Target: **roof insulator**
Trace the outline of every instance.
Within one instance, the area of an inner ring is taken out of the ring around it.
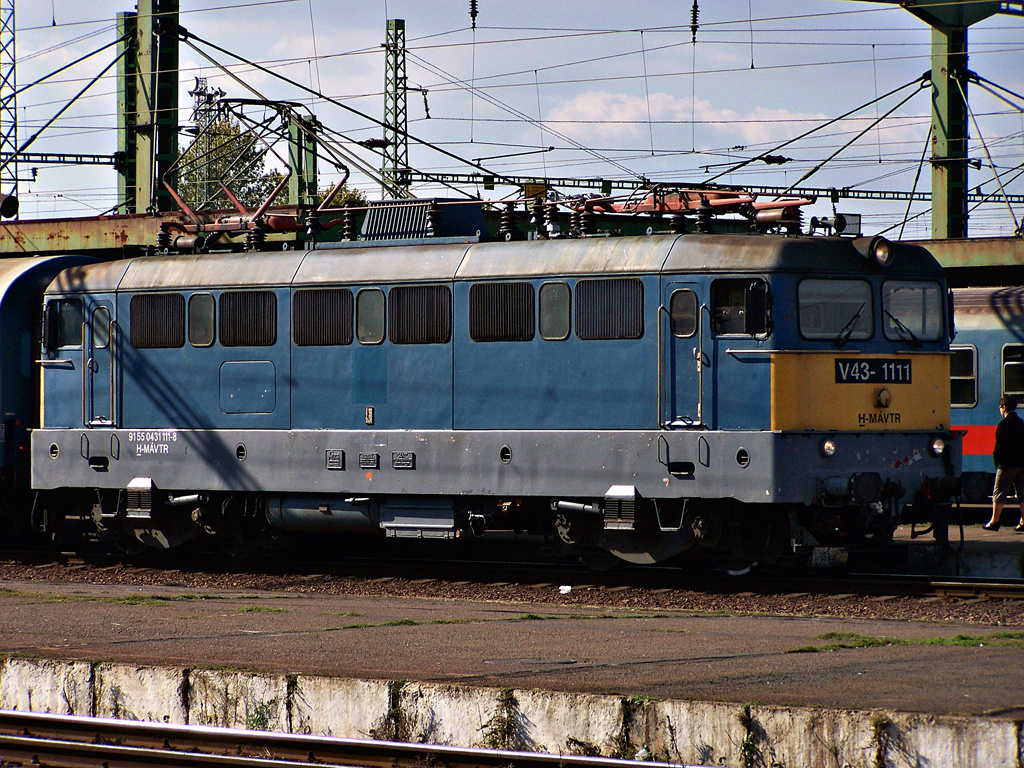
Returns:
[[[476,21],[478,13],[478,0],[470,0],[470,5],[469,14],[471,18],[472,25],[472,29],[476,30]]]
[[[698,20],[699,16],[698,0],[694,0],[691,12],[691,20],[690,29],[692,38],[691,42],[695,45],[696,41],[697,32],[699,28],[699,24]]]

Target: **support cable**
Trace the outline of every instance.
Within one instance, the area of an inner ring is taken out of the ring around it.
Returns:
[[[706,180],[705,183],[710,183],[750,164],[768,154],[772,154],[837,122],[875,103],[899,92],[913,85],[918,85],[929,80],[931,75],[926,74],[904,84],[871,101],[865,103],[845,113],[780,144],[772,149],[755,157],[749,158]]]
[[[966,106],[972,122],[986,156],[992,169],[993,176],[1005,200],[1006,193],[995,163],[991,155],[987,144],[968,101],[967,96],[962,84],[959,79],[953,78],[961,95],[964,105]],[[1021,235],[1021,225],[1016,216],[1008,200],[1007,199],[1006,205],[1014,224],[1015,234]]]
[[[900,227],[899,235],[897,239],[902,239],[903,233],[909,217],[914,195],[916,193],[917,187],[925,161],[926,156],[929,146],[934,126],[930,125],[922,150],[920,162],[919,162],[912,189],[903,221]]]
[[[355,115],[382,128],[386,127],[383,121],[365,113],[270,69],[190,33],[183,27],[179,27],[179,38],[186,43],[193,39],[219,52],[229,56],[257,70],[273,77]],[[460,163],[471,166],[483,173],[508,182],[507,176],[492,171],[463,157],[457,155],[435,144],[416,137],[407,131],[403,131],[404,136]]]
[[[120,53],[98,74],[93,78],[51,118],[23,144],[16,151],[12,156],[5,159],[0,167],[0,171],[6,168],[16,157],[20,155],[48,128],[84,94],[127,54],[128,47]]]
[[[883,120],[905,104],[916,95],[916,92],[911,93],[870,124],[864,129],[856,134],[853,138],[834,152],[827,158],[806,172],[795,182],[786,189],[779,197],[784,196],[808,178],[816,173],[828,163],[865,135]],[[921,81],[922,86],[925,81]]]
[[[644,184],[649,183],[646,178],[614,160],[601,154],[566,135],[554,129],[549,124],[546,128],[548,133],[557,137],[574,147],[601,161],[614,166],[630,177],[634,177]],[[520,120],[534,125],[537,121],[530,116],[504,103],[485,92],[480,92],[480,97],[494,106],[514,116]],[[435,74],[446,78],[451,83],[465,90],[469,87],[467,83],[433,64],[413,54],[407,54],[422,66]]]
[[[12,92],[4,101],[13,98],[34,86],[38,85],[85,60],[111,47],[118,45],[131,37],[130,35],[125,35],[69,63],[64,65],[44,76]]]

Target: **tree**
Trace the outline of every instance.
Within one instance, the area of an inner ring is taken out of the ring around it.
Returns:
[[[244,206],[254,209],[263,203],[284,176],[279,170],[266,170],[267,147],[251,132],[243,130],[238,121],[227,115],[220,115],[207,122],[200,120],[197,138],[182,155],[179,162],[177,192],[193,210],[234,208],[233,204],[219,182],[223,182]]]

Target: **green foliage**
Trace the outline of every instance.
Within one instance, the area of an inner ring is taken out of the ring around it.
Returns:
[[[499,694],[497,708],[493,716],[483,725],[484,739],[484,746],[492,749],[511,750],[518,749],[522,741],[522,727],[518,701],[512,689],[503,689]]]
[[[267,148],[233,119],[223,115],[211,122],[182,155],[179,162],[177,191],[184,201],[194,209],[216,210],[234,207],[219,181],[223,181],[243,205],[249,208],[257,208],[265,200],[284,176],[278,171],[267,171],[265,167]]]
[[[256,731],[265,731],[269,730],[271,716],[276,709],[277,703],[277,699],[275,698],[268,701],[257,703],[252,710],[246,714],[246,729]]]

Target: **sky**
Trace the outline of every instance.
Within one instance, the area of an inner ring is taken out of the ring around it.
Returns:
[[[196,47],[181,45],[180,123],[189,128],[196,77],[233,98],[261,97],[302,103],[328,130],[351,141],[382,137],[384,58],[387,19],[405,19],[408,81],[408,98],[409,134],[500,173],[554,178],[577,177],[789,187],[831,156],[836,157],[804,181],[805,186],[907,191],[930,189],[930,166],[921,167],[929,125],[929,90],[912,83],[930,68],[931,30],[899,6],[853,0],[702,0],[695,43],[691,29],[692,0],[570,3],[479,0],[474,30],[468,0],[181,0],[181,21]],[[132,0],[16,0],[18,83],[21,88],[114,40],[116,13],[135,10]],[[1024,161],[1024,98],[1004,93],[1016,107],[973,85],[970,156],[981,164],[970,176],[971,189],[995,190],[994,165],[1008,193],[1024,194],[1024,176],[1011,182]],[[117,205],[117,177],[112,168],[44,166],[21,169],[21,218],[93,216]],[[116,150],[116,84],[112,69],[34,140],[27,151],[111,154]],[[1024,17],[996,15],[970,28],[970,69],[1013,94],[1024,94]],[[18,95],[19,143],[24,144],[115,58],[112,47]],[[841,200],[837,210],[864,215],[864,232],[897,236],[908,210],[906,202]],[[983,204],[971,214],[970,235],[1010,236],[1024,209]],[[473,173],[473,167],[415,141],[409,151],[411,167],[424,172]],[[914,203],[903,237],[929,237],[927,203]],[[379,183],[355,171],[350,183],[373,199],[381,197]],[[777,166],[758,161],[726,174],[731,165],[768,153],[790,158]],[[274,72],[260,72],[200,43],[205,40]],[[427,184],[413,188],[419,196],[453,196],[450,190]],[[819,199],[804,216],[831,216],[831,201]],[[782,148],[778,146],[861,106],[851,115]],[[274,75],[280,75],[351,108],[340,108]],[[380,157],[356,146],[363,163],[379,168]],[[339,177],[330,167],[322,169],[321,188]],[[466,189],[489,200],[511,192]],[[903,88],[875,105],[876,97]]]

